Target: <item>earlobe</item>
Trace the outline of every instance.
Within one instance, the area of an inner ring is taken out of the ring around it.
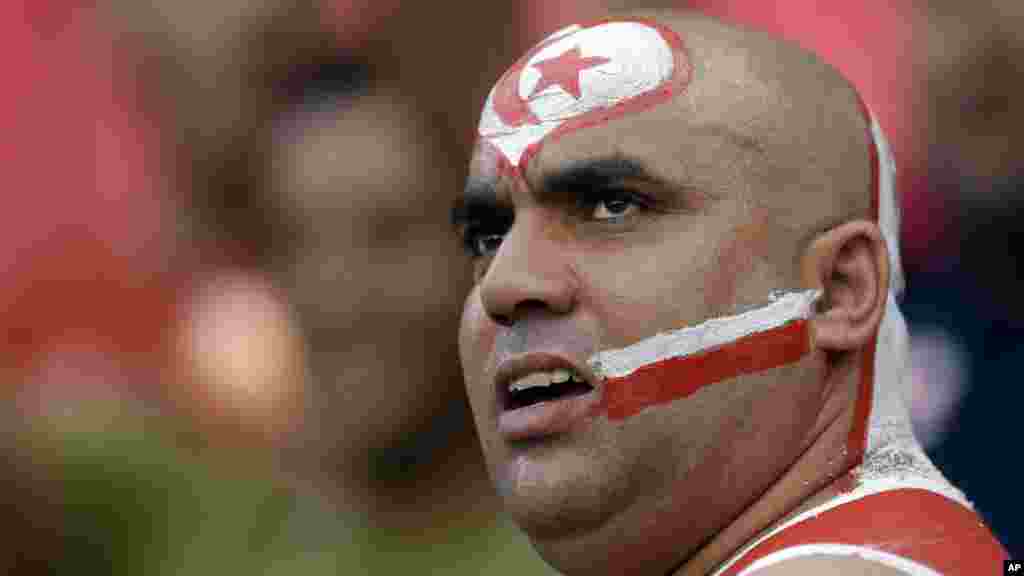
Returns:
[[[815,346],[826,351],[837,352],[852,351],[867,345],[875,333],[884,313],[887,298],[889,269],[886,245],[876,224],[866,221],[854,221],[840,225],[818,236],[805,253],[803,267],[806,281],[824,291],[819,311],[812,321]]]

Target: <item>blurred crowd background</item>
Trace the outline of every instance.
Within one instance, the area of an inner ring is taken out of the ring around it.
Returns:
[[[1024,558],[1017,443],[1022,394],[1016,362],[1024,362],[1024,309],[1018,265],[1022,115],[1017,104],[1024,4],[1017,0],[955,1],[708,0],[542,0],[443,3],[393,0],[11,0],[0,4],[0,194],[0,553],[0,573],[7,574],[522,574],[552,573],[498,510],[481,460],[460,378],[454,338],[462,299],[469,286],[468,267],[447,224],[449,204],[462,187],[481,103],[495,79],[523,50],[561,26],[618,7],[690,8],[778,33],[816,51],[852,79],[889,133],[900,167],[908,290],[904,303],[913,334],[914,396],[909,400],[918,433],[947,477],[964,489],[1014,557]]]

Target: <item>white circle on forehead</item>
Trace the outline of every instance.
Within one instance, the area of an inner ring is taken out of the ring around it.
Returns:
[[[542,49],[530,59],[520,78],[519,93],[541,122],[556,121],[575,116],[596,108],[608,107],[628,98],[645,92],[668,80],[672,72],[673,62],[672,51],[656,30],[632,21],[606,24],[582,30],[561,39]],[[579,78],[582,96],[579,100],[558,86],[550,86],[530,99],[530,95],[541,78],[541,72],[534,64],[554,59],[578,46],[582,57],[601,57],[609,59],[608,63],[579,71]]]
[[[485,104],[479,127],[480,136],[488,140],[514,165],[519,165],[525,151],[568,121],[592,112],[609,108],[656,89],[672,79],[675,64],[673,49],[657,29],[642,22],[605,22],[592,27],[568,27],[548,37],[527,59],[520,71],[505,75],[492,90]],[[559,58],[576,59],[578,70],[569,65],[567,74],[578,81],[578,97],[559,82],[551,82],[536,91],[544,75],[544,66]],[[528,112],[534,120],[505,124],[496,109],[496,94],[505,82],[514,82],[516,86],[510,86],[517,100],[512,102],[520,112]]]

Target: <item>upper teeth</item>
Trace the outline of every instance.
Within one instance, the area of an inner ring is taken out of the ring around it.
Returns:
[[[576,382],[584,382],[583,378],[574,370],[570,369],[557,369],[549,372],[540,372],[528,375],[513,382],[510,386],[510,390],[514,392],[536,387],[548,386],[554,384],[563,383],[572,380]]]
[[[572,375],[572,371],[564,369],[558,369],[550,372],[550,379],[551,383],[561,383],[566,382],[571,379]]]

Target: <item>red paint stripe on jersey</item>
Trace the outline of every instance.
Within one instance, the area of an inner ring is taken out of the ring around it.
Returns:
[[[754,333],[727,344],[691,355],[666,359],[643,366],[627,376],[606,379],[601,409],[612,420],[622,419],[636,414],[648,407],[668,403],[691,395],[705,386],[742,375],[766,370],[795,362],[810,352],[809,326],[807,320],[800,319],[776,328]]]
[[[947,576],[968,576],[994,572],[1009,555],[986,527],[975,512],[955,501],[927,490],[904,488],[871,495],[820,513],[783,530],[757,545],[720,575],[734,576],[760,558],[789,547],[812,544],[840,544],[866,547],[900,556],[927,566]]]

